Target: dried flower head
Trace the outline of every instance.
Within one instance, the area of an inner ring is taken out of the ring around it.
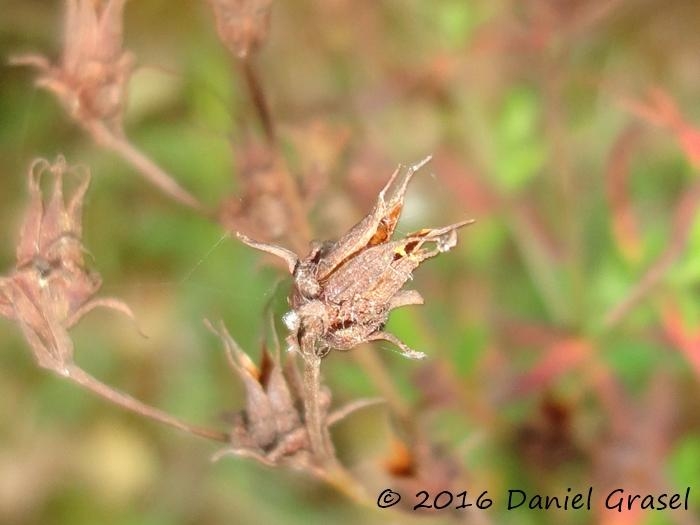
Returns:
[[[263,347],[261,365],[257,366],[235,341],[222,322],[216,327],[206,320],[207,327],[222,340],[230,366],[243,384],[246,398],[244,410],[234,416],[230,445],[216,456],[231,454],[252,458],[268,465],[276,465],[283,462],[291,466],[302,469],[312,468],[311,445],[305,421],[302,381],[292,357],[282,365],[278,349],[271,353]],[[327,428],[357,409],[377,403],[377,400],[364,399],[356,401],[338,410],[330,412],[331,396],[329,389],[320,388],[320,404],[322,424]]]
[[[207,0],[215,15],[217,30],[220,39],[233,54],[239,58],[243,59],[248,57],[250,53],[256,51],[266,40],[269,30],[272,0]]]
[[[65,173],[69,171],[64,158],[59,156],[53,165],[40,158],[31,165],[28,175],[30,202],[20,233],[16,267],[8,277],[0,278],[0,315],[18,322],[40,366],[65,374],[66,366],[72,363],[73,347],[67,330],[75,324],[88,312],[98,306],[111,308],[133,317],[127,305],[114,299],[93,299],[101,284],[100,276],[85,266],[85,250],[82,243],[82,204],[90,179],[88,170],[70,169],[78,178],[78,184],[66,204],[63,191]],[[45,202],[41,187],[41,178],[45,173],[52,177],[50,198]]]
[[[237,172],[243,185],[241,193],[227,198],[223,203],[219,212],[220,223],[229,231],[240,231],[265,241],[278,241],[287,235],[292,222],[292,212],[286,202],[280,171],[288,169],[279,153],[269,146],[261,143],[252,142],[241,149],[237,158],[239,159]]]
[[[121,131],[123,110],[126,94],[126,86],[132,71],[134,57],[122,49],[122,13],[126,0],[67,0],[64,28],[64,46],[60,65],[52,65],[45,56],[31,54],[14,57],[10,62],[17,65],[30,65],[40,70],[37,85],[52,91],[63,104],[72,118],[82,125],[89,127],[92,122],[98,121],[107,124],[112,131]]]
[[[473,221],[464,221],[443,228],[423,229],[396,240],[391,240],[402,210],[407,186],[415,172],[429,161],[429,157],[402,173],[398,168],[380,193],[373,210],[338,241],[314,244],[307,258],[299,259],[293,252],[278,246],[256,242],[239,233],[238,238],[252,247],[277,255],[285,260],[294,279],[294,284],[290,299],[291,311],[286,314],[284,320],[291,333],[287,340],[292,348],[301,349],[303,354],[324,355],[331,349],[348,350],[363,342],[385,339],[399,347],[403,355],[410,358],[423,358],[424,354],[411,349],[393,335],[383,331],[390,311],[401,306],[424,303],[418,291],[401,289],[412,276],[412,272],[424,261],[454,247],[457,241],[456,230]]]

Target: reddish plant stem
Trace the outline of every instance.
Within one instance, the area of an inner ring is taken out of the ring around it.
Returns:
[[[69,365],[64,373],[59,374],[85,389],[110,402],[136,414],[200,437],[219,442],[228,443],[230,438],[227,433],[212,429],[192,425],[138,400],[123,392],[119,391],[100,381],[75,365]]]
[[[627,260],[634,261],[639,259],[642,245],[640,235],[640,226],[631,201],[629,184],[630,172],[630,166],[632,155],[639,142],[641,127],[635,124],[630,124],[623,130],[615,141],[608,158],[605,173],[606,194],[611,217],[613,234],[619,249]]]
[[[95,142],[117,154],[140,173],[143,177],[170,197],[179,203],[202,212],[202,206],[199,200],[178,184],[175,179],[129,142],[127,138],[114,133],[101,123],[93,123],[88,129]]]
[[[276,140],[275,130],[266,96],[259,79],[258,75],[250,58],[244,58],[243,60],[237,60],[244,78],[259,120],[269,144],[274,144]]]
[[[604,316],[603,327],[608,330],[616,325],[637,306],[637,305],[661,280],[685,249],[692,225],[700,206],[700,181],[696,181],[682,196],[676,210],[674,217],[670,241],[662,253],[621,301],[610,309]]]

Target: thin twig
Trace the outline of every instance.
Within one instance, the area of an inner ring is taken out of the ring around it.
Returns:
[[[226,443],[230,441],[228,434],[220,431],[189,424],[158,409],[140,401],[123,392],[119,391],[100,381],[75,365],[69,365],[64,376],[78,385],[106,400],[132,412],[186,432],[195,435],[211,440]]]
[[[372,381],[378,389],[380,394],[386,401],[389,407],[399,421],[403,424],[408,425],[411,420],[411,412],[410,407],[403,398],[394,383],[384,364],[368,343],[350,353],[355,361],[362,367],[364,372]]]
[[[382,398],[367,398],[363,399],[358,399],[343,406],[329,414],[327,421],[328,426],[332,426],[348,417],[350,415],[357,411],[368,407],[385,404],[386,400]]]
[[[118,136],[111,131],[103,123],[95,123],[89,126],[89,131],[96,143],[116,153],[139,172],[143,177],[176,201],[201,212],[203,207],[196,197],[191,194],[177,183],[174,178],[166,172],[132,144],[123,136]]]
[[[666,248],[658,258],[648,269],[635,286],[631,288],[625,297],[605,314],[603,324],[604,329],[610,329],[619,323],[662,279],[673,264],[680,256],[685,249],[692,225],[700,206],[700,181],[696,181],[683,195],[677,207],[674,217],[670,240]]]
[[[237,60],[243,75],[255,109],[269,144],[274,144],[276,140],[275,130],[266,96],[253,64],[250,58],[246,58],[241,60]]]
[[[639,222],[630,198],[629,180],[632,155],[639,142],[641,134],[641,127],[635,123],[627,126],[619,135],[613,145],[607,161],[605,172],[605,182],[606,192],[612,224],[613,235],[620,250],[625,258],[632,261],[638,260],[641,253],[641,243]]]
[[[504,212],[514,240],[533,283],[538,291],[544,306],[553,320],[559,323],[563,323],[567,321],[568,308],[565,295],[562,289],[558,266],[556,248],[551,246],[549,234],[539,222],[535,220],[535,211],[524,203],[503,201]]]
[[[340,463],[336,461],[328,467],[320,470],[314,473],[320,478],[356,504],[374,508],[375,502],[369,498],[364,486],[357,481]]]

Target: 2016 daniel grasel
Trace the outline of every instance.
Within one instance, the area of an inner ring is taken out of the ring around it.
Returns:
[[[617,488],[606,493],[602,502],[605,509],[621,512],[634,509],[649,510],[688,510],[690,497],[691,487],[687,487],[684,492],[673,493],[643,494],[629,492],[622,488]],[[591,510],[594,499],[594,487],[589,487],[585,492],[574,492],[568,487],[565,494],[555,495],[529,494],[525,491],[520,489],[508,489],[508,510],[523,508],[546,510],[554,509],[571,510]]]

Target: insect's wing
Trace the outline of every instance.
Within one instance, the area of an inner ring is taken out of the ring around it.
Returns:
[[[376,204],[370,213],[354,226],[325,253],[323,258],[319,263],[316,276],[320,280],[325,279],[345,261],[364,248],[375,246],[388,241],[393,233],[398,222],[403,206],[407,186],[414,174],[432,158],[428,157],[417,164],[410,167],[402,174],[400,167],[394,172],[385,186],[379,194]]]
[[[354,300],[359,297],[380,303],[387,303],[397,294],[407,280],[411,279],[412,273],[423,261],[450,249],[454,245],[456,230],[473,221],[464,221],[441,228],[426,229],[410,234],[405,238],[373,246],[362,251],[344,263],[323,282],[324,295],[325,299],[336,304],[340,304],[345,301]]]

